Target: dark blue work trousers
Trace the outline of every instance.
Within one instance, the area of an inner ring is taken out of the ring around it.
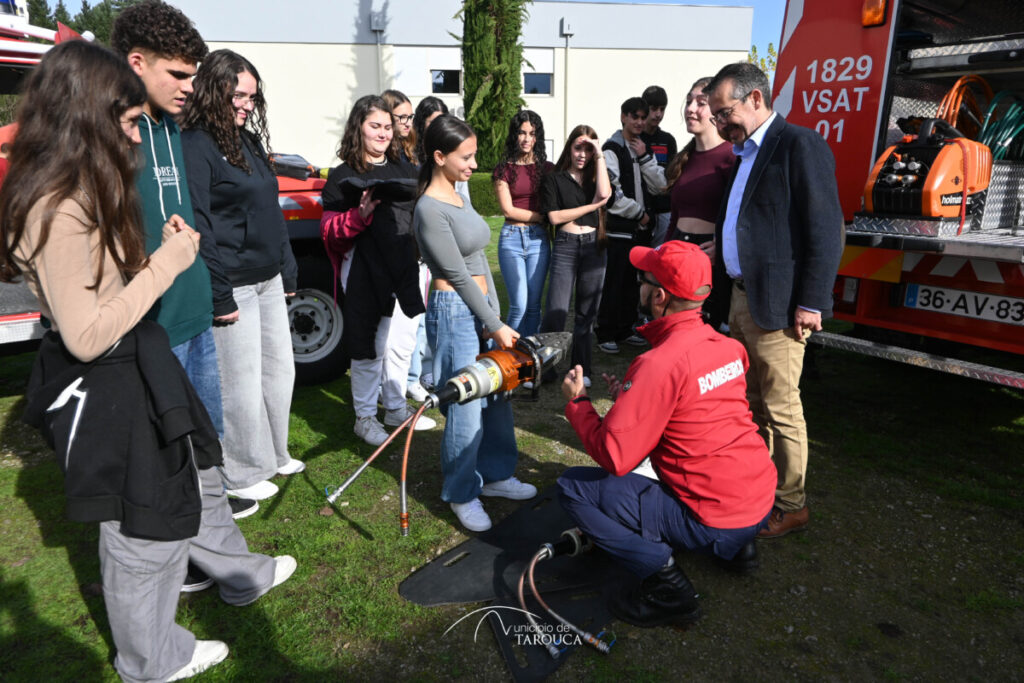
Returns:
[[[567,470],[558,480],[561,504],[579,527],[597,545],[615,557],[628,569],[643,579],[664,567],[674,549],[685,549],[731,559],[766,524],[769,514],[757,525],[736,529],[720,529],[704,525],[697,520],[690,509],[673,496],[661,482],[633,473],[617,477],[598,467],[575,467]]]

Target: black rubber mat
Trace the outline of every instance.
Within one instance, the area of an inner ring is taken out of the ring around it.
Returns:
[[[515,601],[515,588],[524,568],[543,543],[558,541],[563,530],[575,526],[557,501],[557,489],[552,485],[488,531],[459,545],[416,571],[398,586],[400,595],[411,602],[426,606],[482,602],[498,599]],[[621,571],[604,552],[593,551],[577,557],[559,557],[539,563],[535,575],[537,586],[540,593],[600,585]]]
[[[524,589],[527,609],[536,617],[543,632],[539,634],[530,629],[517,599],[518,580],[531,559],[544,542],[557,542],[563,530],[575,526],[558,503],[556,487],[550,487],[487,532],[465,542],[416,571],[399,586],[399,593],[408,600],[427,606],[461,603],[491,602],[492,611],[486,614],[501,653],[515,681],[539,681],[550,675],[578,648],[589,647],[548,614],[534,599],[527,585]],[[550,608],[583,630],[598,635],[612,619],[605,606],[607,592],[630,576],[602,551],[595,549],[575,557],[562,556],[539,562],[535,569],[535,584]],[[560,651],[557,658],[550,656],[544,642],[550,642]],[[607,633],[602,639],[610,643],[615,637]]]

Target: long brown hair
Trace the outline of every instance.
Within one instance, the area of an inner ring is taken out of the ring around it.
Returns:
[[[585,124],[581,124],[572,129],[552,172],[568,172],[572,165],[572,149],[574,141],[579,137],[584,136],[594,140],[599,140],[598,134],[593,128]],[[595,153],[581,171],[581,179],[596,184],[597,165]],[[606,206],[601,206],[598,211],[599,222],[597,236],[598,243],[604,247],[606,240]]]
[[[381,96],[388,105],[392,112],[393,124],[396,138],[398,139],[398,144],[408,160],[412,163],[418,165],[419,161],[416,155],[416,147],[417,133],[410,120],[410,132],[405,138],[397,138],[398,125],[397,119],[394,113],[395,108],[404,103],[412,104],[408,97],[400,91],[394,89],[390,89],[383,92]]]
[[[365,148],[362,132],[362,125],[374,111],[380,111],[392,115],[391,108],[384,99],[376,95],[367,95],[358,99],[354,104],[349,116],[338,148],[337,155],[339,159],[359,173],[365,173],[369,168],[365,159]],[[393,135],[391,144],[386,153],[386,157],[390,162],[398,161],[399,157],[397,135]]]
[[[246,160],[242,151],[243,135],[247,135],[260,142],[266,155],[270,153],[270,144],[266,121],[266,103],[263,94],[263,84],[258,72],[248,60],[231,50],[223,49],[212,52],[203,60],[193,82],[194,90],[187,100],[182,115],[182,128],[201,128],[207,131],[229,163],[251,174],[252,170]],[[232,100],[238,84],[238,75],[244,72],[251,74],[257,83],[257,91],[253,98],[254,109],[247,119],[244,127],[238,127],[235,122],[235,112]],[[252,151],[270,167],[269,158],[258,153],[258,145],[252,145]]]
[[[98,230],[103,248],[110,254],[122,278],[127,281],[147,264],[135,179],[137,155],[119,120],[128,109],[146,103],[146,88],[124,59],[105,47],[82,41],[66,41],[49,50],[29,77],[17,111],[18,133],[10,148],[9,171],[0,190],[0,281],[11,281],[23,272],[13,255],[24,235],[29,213],[37,203],[46,198],[39,240],[29,259],[34,258],[46,245],[58,205],[70,199],[80,204],[90,223],[86,230]],[[103,256],[98,258],[96,280],[90,288],[95,289],[103,278]]]
[[[682,173],[683,169],[696,149],[696,137],[694,136],[689,141],[668,164],[665,171],[666,183],[666,193],[670,192],[675,183]],[[703,77],[694,82],[687,92],[687,94],[698,88],[704,89],[713,79],[712,77]]]

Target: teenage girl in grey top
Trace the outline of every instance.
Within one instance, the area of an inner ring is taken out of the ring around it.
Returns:
[[[512,346],[519,335],[501,320],[494,284],[484,251],[491,237],[488,225],[455,189],[455,182],[468,180],[476,166],[476,136],[468,125],[453,116],[439,116],[427,129],[424,138],[424,160],[420,175],[421,195],[414,210],[414,235],[433,279],[426,320],[427,339],[434,351],[433,374],[438,387],[475,359],[483,341],[506,348]],[[447,419],[441,445],[441,459],[443,476],[442,499],[450,503],[461,524],[471,531],[486,531],[492,524],[480,501],[479,495],[528,500],[537,494],[534,486],[520,482],[513,474],[518,457],[511,406],[503,397],[491,396],[461,405],[448,405],[441,410]]]

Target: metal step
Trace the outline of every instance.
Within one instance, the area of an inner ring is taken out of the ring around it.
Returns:
[[[829,332],[816,332],[809,338],[813,342],[824,346],[899,362],[1010,387],[1024,390],[1024,373],[984,365],[926,353],[901,347],[883,344]]]

